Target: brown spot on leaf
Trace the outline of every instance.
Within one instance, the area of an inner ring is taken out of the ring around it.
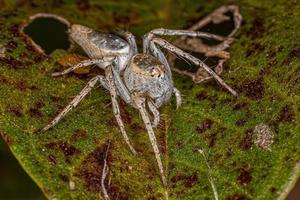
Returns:
[[[122,100],[122,103],[120,103],[120,107],[122,120],[123,120],[125,124],[131,124],[132,122],[132,118],[127,110],[125,109],[126,105]]]
[[[288,55],[283,62],[283,64],[287,65],[291,63],[293,59],[298,58],[300,58],[300,47],[296,47],[298,48],[293,49]]]
[[[144,127],[142,127],[142,125],[138,123],[132,123],[130,126],[132,130],[139,132],[144,131]]]
[[[244,126],[246,124],[247,120],[246,118],[242,118],[238,120],[237,120],[235,124],[238,126]]]
[[[205,137],[206,140],[208,140],[208,145],[210,148],[214,147],[217,139],[217,133],[212,133],[214,134],[211,134]]]
[[[191,187],[197,183],[198,182],[198,178],[197,173],[193,173],[192,175],[187,177],[185,181],[185,187]]]
[[[246,186],[247,185],[251,182],[252,178],[251,173],[251,169],[247,166],[245,166],[239,169],[239,176],[238,178],[239,182],[242,186]]]
[[[209,129],[210,129],[213,124],[213,121],[209,119],[205,119],[201,124],[197,125],[196,131],[199,133],[202,133]]]
[[[275,60],[274,60],[270,62],[262,69],[261,70],[259,73],[258,79],[263,79],[265,75],[267,75],[271,70],[274,65],[276,65],[277,61]]]
[[[256,42],[252,43],[251,43],[247,49],[246,52],[246,57],[248,57],[254,54],[258,54],[263,51],[264,51],[265,47],[258,43],[254,43]]]
[[[8,49],[9,49],[13,50],[17,48],[18,46],[18,45],[15,41],[11,41],[9,42],[4,46]]]
[[[14,86],[15,84],[16,88],[20,90],[20,91],[33,90],[37,89],[37,87],[33,85],[31,85],[25,80],[16,80],[18,81],[14,81]]]
[[[256,79],[245,83],[242,87],[242,92],[245,93],[246,96],[253,100],[261,99],[262,98],[264,94],[264,90],[263,81],[262,79]]]
[[[56,157],[54,155],[50,154],[48,157],[48,161],[54,165],[57,163]]]
[[[248,106],[248,103],[244,102],[239,102],[241,103],[237,103],[233,106],[233,110],[236,111],[240,110]]]
[[[69,182],[69,177],[67,175],[63,174],[59,174],[60,179],[64,182]]]
[[[234,194],[234,195],[227,197],[226,200],[249,200],[251,199],[246,196],[242,194]]]
[[[200,101],[205,100],[208,96],[207,92],[205,91],[201,91],[200,93],[196,95],[196,98]]]
[[[50,149],[57,150],[61,150],[64,155],[67,161],[68,158],[69,159],[70,156],[74,156],[79,154],[80,152],[79,150],[72,145],[71,145],[66,142],[59,141],[57,142],[52,142],[47,144],[46,147]]]
[[[217,98],[216,96],[212,96],[208,95],[209,94],[205,91],[201,91],[200,93],[196,95],[196,97],[199,101],[206,100],[211,101],[209,102],[215,103],[217,99]]]
[[[167,145],[166,137],[166,133],[168,129],[168,125],[166,121],[167,120],[163,118],[160,120],[160,124],[158,125],[159,139],[158,137],[159,141],[159,146],[162,154],[166,154],[168,148]]]
[[[155,196],[155,192],[150,186],[148,187],[147,188],[147,200],[157,200],[159,199]]]
[[[75,142],[80,138],[88,137],[87,136],[87,132],[85,130],[78,129],[74,130],[74,131],[71,136],[71,140]]]
[[[111,199],[122,200],[129,200],[132,198],[129,195],[121,191],[119,187],[115,185],[111,185],[108,189],[108,191],[107,191],[111,198]]]
[[[73,156],[79,154],[79,150],[77,149],[73,146],[65,142],[63,142],[59,144],[60,149],[64,152],[63,153],[66,157],[71,156]]]
[[[91,6],[89,2],[89,0],[77,0],[76,3],[77,6],[79,10],[84,11],[82,12],[86,12],[90,10]]]
[[[119,127],[117,123],[115,118],[111,118],[108,120],[106,120],[106,125],[110,127],[117,127],[118,128]]]
[[[81,163],[79,167],[74,174],[77,177],[83,180],[84,181],[84,185],[88,191],[98,193],[102,191],[101,188],[101,183],[102,173],[104,162],[105,157],[107,149],[108,143],[97,148],[86,156],[86,157]],[[110,166],[112,160],[111,156],[110,151],[108,151],[107,160],[107,165]],[[111,185],[110,189],[112,192],[119,193],[118,187],[113,185]],[[113,188],[112,190],[111,188],[112,186]],[[108,194],[112,195],[111,193]]]
[[[271,187],[270,190],[271,193],[273,194],[277,192],[277,189],[273,187]]]
[[[51,95],[50,98],[53,102],[58,102],[63,100],[63,98],[58,96]]]
[[[17,117],[22,117],[23,115],[22,111],[20,106],[12,106],[14,107],[9,107],[7,110],[7,111],[12,113]]]
[[[266,32],[264,25],[264,17],[260,16],[258,17],[257,17],[252,21],[252,25],[250,29],[246,32],[246,35],[250,37],[252,39],[254,39],[261,38]]]
[[[39,118],[43,116],[42,112],[40,110],[45,104],[42,102],[38,102],[33,106],[35,107],[30,108],[29,111],[30,116],[35,118]]]
[[[186,175],[179,174],[172,177],[171,180],[174,185],[178,182],[183,182],[184,186],[187,187],[191,187],[197,183],[198,181],[198,177],[197,173],[193,173],[193,174],[188,176]]]
[[[250,149],[253,143],[252,140],[252,130],[247,130],[245,133],[244,137],[243,138],[240,143],[240,147],[244,150],[246,150]]]
[[[10,66],[15,69],[23,69],[27,67],[27,65],[26,64],[11,57],[3,57],[5,58],[0,57],[0,63],[2,63]]]
[[[7,78],[1,75],[0,76],[0,83],[8,83],[9,81]]]
[[[284,106],[280,112],[279,116],[277,120],[277,123],[284,122],[289,122],[293,120],[295,115],[293,110],[292,110],[290,106],[286,105],[285,108]]]
[[[19,25],[15,24],[11,25],[13,26],[10,26],[8,30],[12,33],[12,35],[16,37],[20,36],[20,34]]]

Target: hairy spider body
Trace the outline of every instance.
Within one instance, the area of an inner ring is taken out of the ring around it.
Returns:
[[[124,81],[127,88],[137,94],[149,97],[150,99],[154,100],[155,106],[158,108],[169,101],[172,95],[173,87],[173,83],[170,78],[165,72],[165,68],[163,64],[159,60],[152,56],[148,54],[137,54],[133,56],[128,67],[124,70]]]
[[[43,129],[44,131],[52,127],[84,98],[98,82],[110,92],[112,103],[113,111],[125,141],[133,154],[137,154],[130,142],[123,122],[121,118],[118,100],[118,96],[128,104],[139,110],[149,136],[150,141],[153,149],[164,186],[168,186],[159,150],[153,128],[157,126],[159,122],[159,108],[170,100],[173,93],[176,97],[177,108],[181,103],[181,96],[179,91],[174,87],[173,83],[171,70],[166,58],[160,48],[164,48],[186,59],[203,68],[222,85],[232,93],[236,94],[217,74],[198,59],[174,46],[163,39],[156,36],[160,35],[179,36],[202,37],[222,40],[225,39],[219,36],[201,32],[181,30],[157,29],[153,30],[144,36],[143,53],[138,53],[134,36],[130,32],[120,31],[115,35],[99,32],[81,25],[72,25],[69,32],[72,39],[83,48],[90,58],[71,67],[62,72],[56,72],[51,75],[58,76],[66,74],[78,68],[90,65],[95,64],[105,71],[105,76],[98,75],[90,80],[83,90],[70,102],[68,106]],[[153,122],[151,122],[149,112],[152,114]]]
[[[122,38],[116,35],[105,33],[99,32],[84,26],[78,25],[72,25],[70,31],[70,37],[79,45],[80,45],[87,54],[91,59],[98,59],[102,57],[106,57],[107,61],[97,63],[97,65],[103,69],[114,61],[119,64],[115,66],[121,68],[116,70],[120,71],[123,70],[127,63],[130,58],[130,53],[131,49],[129,43]]]

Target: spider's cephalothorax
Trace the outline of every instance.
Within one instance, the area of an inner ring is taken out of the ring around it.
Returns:
[[[98,82],[110,92],[111,96],[113,111],[125,141],[129,147],[133,154],[137,154],[130,142],[126,132],[125,127],[121,118],[118,100],[118,96],[128,104],[139,110],[149,136],[152,147],[154,151],[162,179],[163,185],[167,185],[166,177],[162,163],[160,153],[154,133],[153,128],[157,126],[159,122],[159,107],[170,101],[172,94],[175,94],[176,98],[177,108],[181,103],[181,97],[180,93],[173,85],[171,70],[166,58],[160,48],[164,48],[173,53],[188,60],[204,69],[222,85],[232,93],[236,94],[218,75],[200,60],[185,52],[169,43],[165,40],[158,37],[159,35],[199,37],[212,38],[218,40],[225,39],[216,35],[195,31],[180,30],[158,29],[153,30],[144,36],[143,47],[143,53],[138,53],[135,38],[130,32],[120,31],[116,35],[100,32],[81,25],[72,25],[69,31],[71,37],[76,43],[80,45],[90,58],[90,59],[81,62],[74,66],[69,68],[62,72],[57,72],[51,75],[56,76],[66,74],[78,68],[90,65],[95,64],[105,71],[105,76],[98,75],[91,79],[85,87],[70,103],[66,108],[43,129],[45,131],[53,126],[85,97]]]
[[[156,107],[160,107],[164,103],[168,102],[172,96],[173,86],[172,78],[168,76],[165,71],[165,66],[156,58],[148,54],[137,54],[133,56],[128,67],[125,69],[124,76],[124,80],[125,84],[128,89],[136,94],[147,97],[154,101]]]

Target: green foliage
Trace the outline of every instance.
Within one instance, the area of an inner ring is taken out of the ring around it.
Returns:
[[[44,133],[38,133],[37,130],[45,126],[82,88],[95,71],[88,75],[72,75],[56,78],[50,76],[51,72],[62,68],[55,62],[69,53],[58,49],[48,57],[43,56],[34,51],[18,32],[18,27],[27,20],[29,16],[39,12],[51,12],[62,16],[73,22],[104,30],[111,30],[116,26],[129,28],[138,38],[138,43],[141,44],[141,36],[152,28],[161,27],[179,28],[186,27],[192,22],[228,1],[215,1],[211,2],[186,0],[182,1],[107,1],[45,1],[1,1],[0,22],[0,43],[7,47],[6,58],[0,58],[0,133],[22,166],[49,199],[91,199],[102,198],[100,180],[103,163],[102,159],[107,143],[111,141],[109,152],[109,163],[111,183],[108,192],[112,199],[163,199],[164,192],[149,141],[138,112],[122,103],[122,115],[132,142],[139,152],[139,156],[135,157],[128,151],[116,124],[111,108],[109,94],[102,88],[97,88],[58,124],[55,128]],[[161,124],[156,131],[168,175],[170,199],[213,199],[213,192],[207,177],[209,172],[204,159],[197,149],[204,150],[221,199],[283,199],[299,175],[300,136],[299,119],[299,105],[300,25],[299,21],[300,15],[299,2],[282,0],[270,1],[251,0],[253,1],[235,1],[240,7],[244,22],[230,51],[232,56],[227,64],[222,78],[240,93],[239,97],[235,98],[221,88],[213,81],[197,85],[193,84],[189,78],[174,74],[175,84],[183,95],[184,102],[180,110],[175,110],[174,104],[163,107]],[[274,133],[274,141],[270,151],[259,149],[253,142],[255,135],[253,129],[260,123],[267,124]],[[70,190],[69,181],[75,182],[76,190]]]

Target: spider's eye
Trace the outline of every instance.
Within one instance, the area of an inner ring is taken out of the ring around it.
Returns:
[[[162,76],[164,72],[162,67],[160,66],[155,66],[157,67],[153,67],[150,72],[152,78],[153,77],[161,77]]]

